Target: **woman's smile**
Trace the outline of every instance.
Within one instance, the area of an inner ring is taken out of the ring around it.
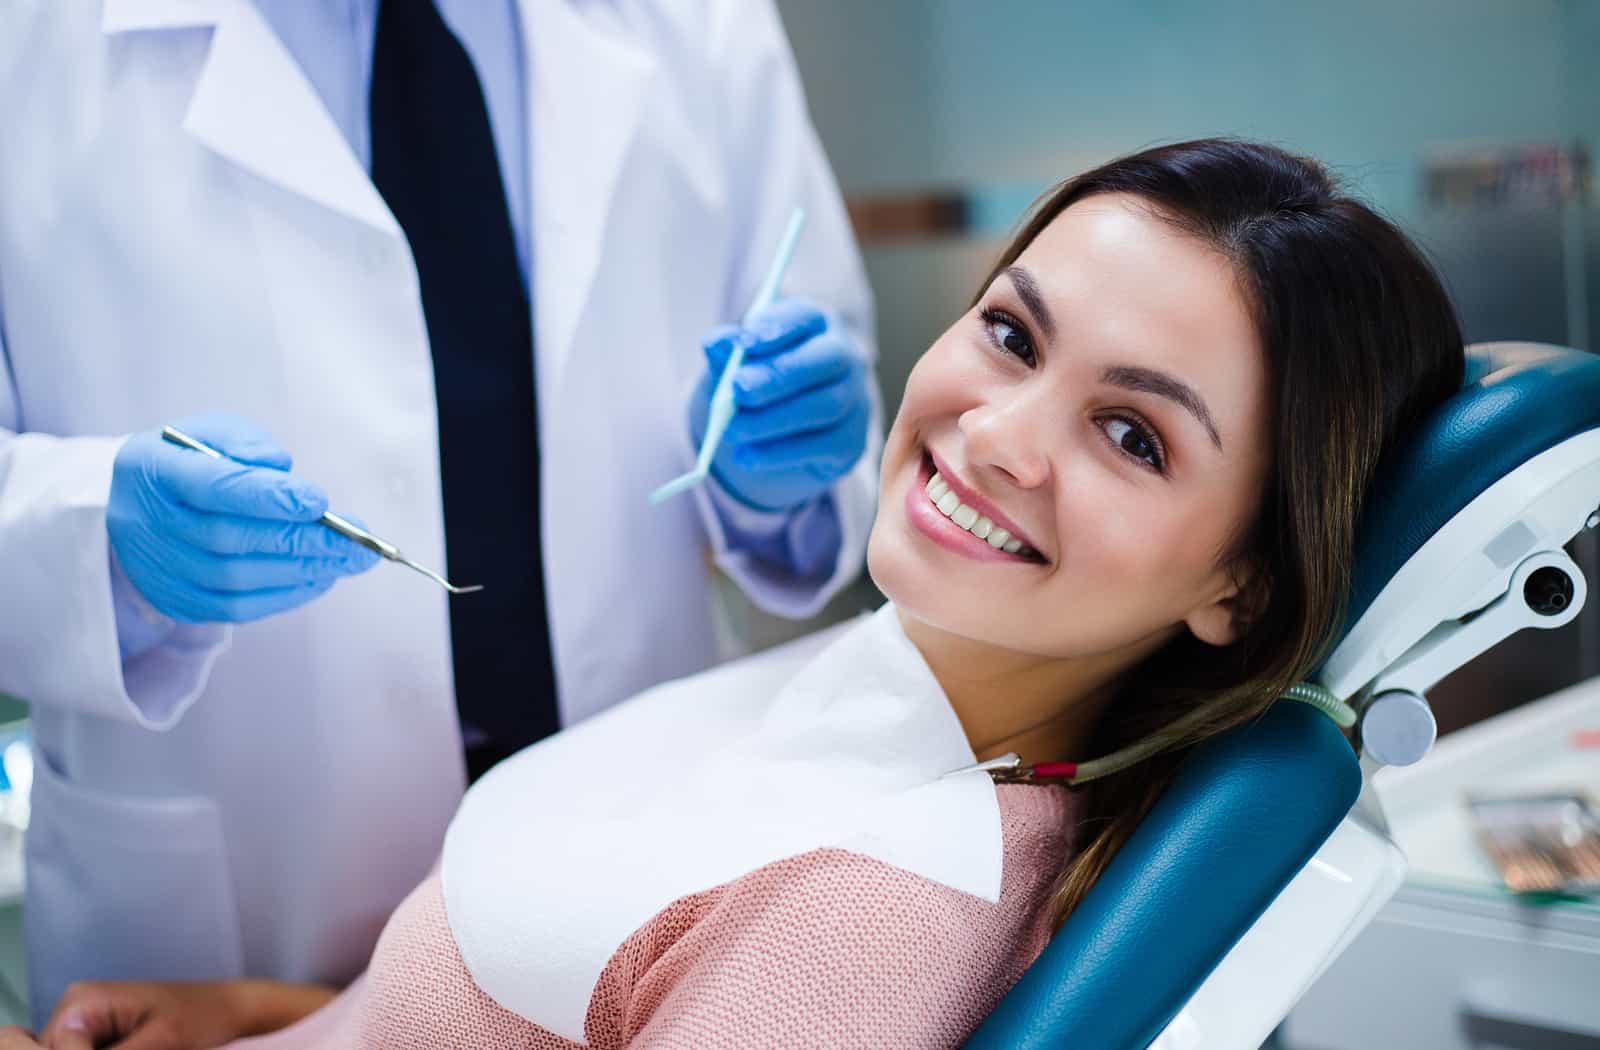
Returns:
[[[1047,562],[1010,519],[973,491],[928,449],[920,460],[915,483],[908,487],[905,503],[907,518],[917,530],[943,548],[974,560],[1043,565]]]

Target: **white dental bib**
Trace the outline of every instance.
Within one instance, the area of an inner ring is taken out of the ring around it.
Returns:
[[[892,604],[874,614],[760,655],[660,687],[527,749],[494,769],[468,793],[446,836],[440,873],[449,925],[468,970],[482,990],[508,1010],[565,1038],[581,1042],[592,992],[605,966],[626,938],[677,899],[721,885],[768,864],[824,847],[846,848],[992,902],[999,901],[1003,842],[994,784],[982,772],[944,779],[940,775],[975,762],[959,721],[919,653],[905,637]]]

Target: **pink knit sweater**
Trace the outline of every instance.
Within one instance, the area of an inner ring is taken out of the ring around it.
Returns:
[[[998,787],[1004,846],[1001,897],[996,905],[867,857],[836,849],[820,849],[765,866],[730,883],[676,900],[628,938],[610,959],[588,1005],[584,1037],[595,1050],[757,1050],[761,1048],[939,1048],[960,1046],[1042,949],[1049,935],[1051,889],[1072,847],[1076,798],[1058,787],[1006,785]],[[388,922],[366,974],[328,1006],[280,1033],[230,1044],[231,1050],[443,1050],[449,1048],[568,1050],[580,1046],[501,1008],[474,984],[451,937],[438,878],[434,874],[405,900]]]

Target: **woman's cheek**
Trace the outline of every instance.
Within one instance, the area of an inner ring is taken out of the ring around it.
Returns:
[[[1132,556],[1148,544],[1150,517],[1145,495],[1113,474],[1096,461],[1098,449],[1084,448],[1062,475],[1063,500],[1059,507],[1059,541],[1064,549],[1096,550],[1102,559],[1110,559],[1118,570],[1126,569]]]
[[[1173,530],[1171,520],[1164,520],[1159,507],[1148,506],[1148,494],[1124,490],[1119,492],[1107,491],[1112,486],[1103,486],[1087,494],[1093,501],[1061,538],[1063,549],[1072,549],[1075,564],[1085,568],[1089,575],[1129,598],[1173,583],[1174,553],[1188,542]]]

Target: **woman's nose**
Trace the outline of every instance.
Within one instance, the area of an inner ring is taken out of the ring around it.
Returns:
[[[958,419],[958,426],[964,437],[969,465],[978,468],[991,468],[1004,474],[1013,484],[1026,489],[1036,488],[1046,482],[1050,469],[1047,434],[1052,422],[1048,414],[1024,396],[1000,402],[993,402],[967,410]]]

